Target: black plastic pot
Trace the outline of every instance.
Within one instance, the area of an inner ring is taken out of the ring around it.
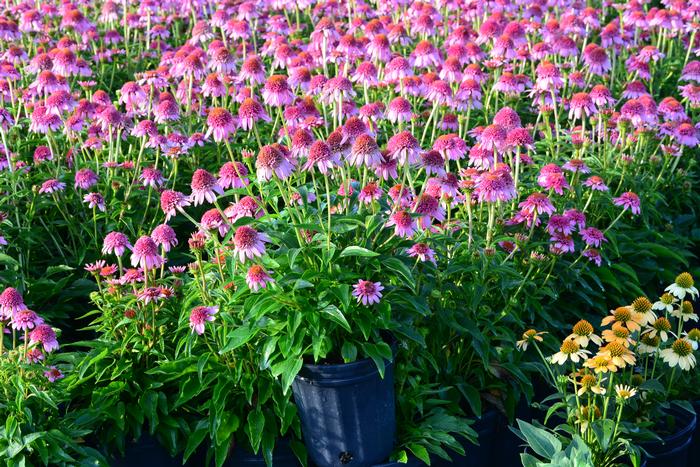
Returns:
[[[689,459],[694,459],[692,460],[700,459],[700,429],[695,428],[691,444],[689,448]],[[693,407],[695,410],[696,414],[700,413],[700,400],[696,400],[692,402]]]
[[[327,365],[304,365],[292,385],[295,402],[298,408],[306,447],[311,461],[318,467],[359,466],[365,467],[379,464],[390,456],[393,447],[396,429],[393,362],[386,362],[385,374],[382,380],[373,361],[367,359],[347,364]]]
[[[182,466],[181,459],[171,457],[166,449],[160,444],[156,438],[144,432],[137,441],[127,444],[124,457],[113,459],[110,464],[113,467],[178,467]]]
[[[673,407],[669,410],[669,414],[673,416],[679,429],[672,434],[664,437],[659,442],[642,443],[641,446],[648,454],[647,463],[647,467],[685,467],[689,465],[689,450],[696,427],[697,420],[696,415],[682,409]]]
[[[261,453],[256,455],[242,448],[231,450],[224,466],[229,467],[266,467],[265,460]],[[273,467],[298,467],[301,465],[292,450],[289,444],[289,440],[283,438],[277,442],[273,451]]]

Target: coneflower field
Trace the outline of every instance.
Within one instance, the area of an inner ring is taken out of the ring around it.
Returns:
[[[700,464],[700,374],[697,370],[700,252],[700,0],[45,0],[4,0],[0,2],[0,466],[258,467],[577,466],[689,467]]]

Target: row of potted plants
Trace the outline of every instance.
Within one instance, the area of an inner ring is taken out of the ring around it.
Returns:
[[[678,431],[663,450],[684,453],[692,430],[690,404],[699,398],[694,368],[697,335],[692,274],[697,270],[697,94],[696,9],[670,5],[552,2],[548,4],[360,2],[107,2],[6,2],[0,24],[0,203],[2,207],[0,323],[1,457],[8,465],[157,464],[188,462],[192,465],[384,465],[388,462],[468,465],[613,464],[663,458],[648,441]],[[672,280],[667,294],[652,302],[644,294]],[[552,341],[580,319],[562,343]],[[592,329],[612,307],[599,335]]]

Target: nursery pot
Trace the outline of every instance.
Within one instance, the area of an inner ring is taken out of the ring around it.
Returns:
[[[326,365],[304,365],[295,379],[292,388],[295,401],[298,408],[305,443],[311,461],[318,467],[358,466],[367,467],[383,462],[391,454],[396,430],[394,388],[394,372],[393,361],[386,361],[384,378],[381,378],[374,362],[369,358],[350,363]]]
[[[255,454],[242,448],[234,448],[230,453],[224,465],[226,467],[267,467],[262,453]],[[301,465],[291,448],[288,439],[282,437],[275,445],[273,452],[273,467],[298,467]]]
[[[163,467],[178,467],[182,465],[181,459],[171,457],[166,449],[159,443],[157,439],[149,434],[144,432],[138,440],[127,444],[124,457],[113,459],[110,465],[113,467],[152,467],[156,466]]]
[[[432,461],[432,465],[439,467],[459,466],[460,467],[479,467],[492,465],[493,461],[498,423],[505,424],[507,423],[496,410],[492,409],[482,414],[482,417],[475,422],[472,427],[478,434],[477,445],[472,443],[460,437],[459,441],[465,452],[464,456],[450,451],[448,453],[452,460],[448,461],[441,458],[435,457]]]
[[[700,459],[700,431],[696,428],[694,432],[691,444],[689,450],[689,459]],[[700,411],[700,400],[696,400],[691,403],[697,415]]]
[[[696,426],[697,416],[679,408],[673,407],[669,410],[669,414],[675,418],[678,428],[675,433],[664,437],[660,441],[643,443],[641,445],[649,455],[647,459],[647,467],[684,467],[689,465],[689,452]]]

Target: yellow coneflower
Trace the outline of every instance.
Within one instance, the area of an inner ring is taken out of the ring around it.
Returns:
[[[604,326],[614,322],[620,323],[624,325],[632,332],[640,330],[640,321],[644,321],[641,315],[634,311],[631,306],[624,306],[614,309],[616,310],[611,310],[611,315],[605,317],[602,321],[602,325]]]
[[[534,329],[529,329],[522,334],[522,339],[516,342],[516,346],[519,350],[523,351],[527,350],[528,344],[533,341],[542,342],[543,338],[540,336],[546,332],[539,332]]]
[[[641,354],[653,354],[657,352],[661,341],[658,335],[652,336],[648,333],[642,335],[638,346],[637,351]]]
[[[563,365],[569,360],[575,363],[577,363],[584,358],[588,351],[580,348],[579,344],[573,340],[569,339],[565,339],[560,348],[560,351],[551,356],[551,362],[556,364]]]
[[[673,305],[675,301],[674,296],[669,293],[664,293],[659,299],[659,301],[655,302],[651,309],[656,310],[663,311],[669,314],[673,309]]]
[[[652,309],[653,305],[650,300],[646,297],[642,297],[635,299],[631,305],[633,309],[643,320],[642,325],[647,324],[651,324],[656,320],[656,316]]]
[[[621,385],[617,384],[619,385],[615,385],[615,391],[618,399],[622,400],[626,400],[631,398],[635,396],[638,391],[630,386],[626,385]]]
[[[659,317],[653,324],[649,330],[645,332],[645,336],[647,334],[651,337],[659,336],[662,342],[666,342],[668,339],[668,333],[670,333],[672,328],[670,321],[664,317]]]
[[[600,409],[595,405],[582,405],[579,412],[578,421],[581,426],[580,428],[582,433],[586,431],[591,421],[598,419],[602,416]]]
[[[584,362],[584,366],[592,370],[596,373],[616,372],[617,368],[612,362],[610,357],[602,355],[597,355],[588,359]]]
[[[625,327],[622,323],[618,322],[614,322],[612,328],[602,332],[602,336],[605,341],[609,343],[612,342],[617,342],[628,347],[636,342],[630,338],[631,333],[629,329]]]
[[[684,299],[687,294],[689,294],[694,298],[698,293],[698,289],[694,285],[694,279],[687,271],[678,275],[675,280],[673,284],[669,285],[665,290],[681,300]]]
[[[679,319],[683,322],[691,321],[698,321],[698,315],[694,313],[694,308],[691,302],[686,300],[681,303],[678,309],[671,312],[672,316]]]
[[[693,348],[691,343],[687,339],[679,338],[669,348],[662,350],[660,354],[664,362],[665,362],[671,367],[679,366],[683,370],[689,370],[695,366],[696,362],[695,356],[693,354]]]
[[[618,342],[611,342],[601,349],[598,355],[609,357],[612,363],[618,368],[623,368],[628,365],[634,365],[636,361],[635,355],[624,345]]]
[[[593,326],[586,320],[581,320],[573,326],[572,333],[567,338],[573,340],[583,348],[586,348],[590,340],[598,346],[602,344],[601,338],[595,334]]]
[[[606,393],[606,389],[601,386],[599,381],[597,377],[591,374],[584,374],[580,379],[578,384],[579,386],[577,393],[580,396],[584,394],[588,391],[590,391],[596,394],[602,395]]]

